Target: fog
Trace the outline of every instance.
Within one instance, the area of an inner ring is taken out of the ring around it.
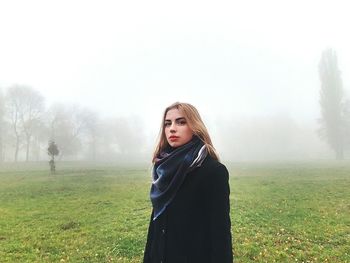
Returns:
[[[215,147],[224,161],[318,160],[334,159],[334,153],[327,143],[318,136],[319,122],[321,115],[319,100],[321,85],[318,70],[322,52],[329,47],[336,51],[343,84],[345,98],[349,98],[350,54],[350,39],[347,33],[350,22],[345,1],[299,1],[287,2],[269,1],[189,1],[123,1],[9,1],[0,3],[0,76],[1,106],[6,113],[2,124],[2,161],[13,162],[18,144],[18,161],[31,161],[48,160],[47,151],[48,140],[54,136],[61,153],[60,160],[131,161],[149,161],[156,141],[164,108],[176,101],[188,102],[197,107],[209,131]],[[41,96],[40,123],[36,130],[32,127],[32,135],[26,139],[25,126],[21,127],[23,134],[15,137],[6,105],[8,89],[16,87],[26,87]]]

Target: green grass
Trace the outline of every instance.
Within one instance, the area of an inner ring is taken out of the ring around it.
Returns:
[[[65,163],[57,166],[59,170],[54,176],[48,173],[46,164],[10,165],[0,168],[0,262],[141,262],[144,248],[151,209],[149,198],[150,176],[148,166],[132,166],[92,165],[84,169],[84,163]],[[272,163],[268,164],[238,163],[228,165],[231,177],[231,215],[235,262],[350,262],[350,163],[320,163]]]

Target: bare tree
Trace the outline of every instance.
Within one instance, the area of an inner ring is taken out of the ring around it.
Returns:
[[[18,152],[19,152],[21,136],[23,135],[25,142],[26,152],[25,156],[25,160],[28,161],[29,160],[29,156],[31,140],[33,135],[33,131],[40,121],[41,116],[44,109],[44,99],[42,95],[30,87],[21,85],[13,85],[8,89],[7,94],[8,108],[10,115],[11,122],[16,136],[16,140],[15,161],[19,160],[18,159]]]
[[[319,65],[319,75],[321,82],[320,98],[321,114],[319,134],[321,138],[326,140],[330,146],[334,151],[336,155],[336,159],[340,160],[344,158],[344,125],[342,111],[343,113],[343,90],[341,77],[341,73],[338,67],[337,55],[335,51],[331,49],[328,49],[323,52]]]
[[[87,142],[87,148],[89,159],[96,160],[100,136],[99,136],[101,131],[100,127],[100,120],[97,113],[93,111],[86,109],[82,111],[82,118],[85,119],[85,135]]]
[[[80,154],[82,154],[83,141],[84,137],[89,130],[93,129],[94,123],[97,118],[94,113],[86,109],[81,108],[77,105],[71,105],[55,104],[50,107],[48,114],[48,124],[50,132],[50,139],[55,141],[56,143],[60,145],[60,152],[59,159],[63,158],[63,156],[67,156],[76,157]]]
[[[4,113],[5,109],[4,102],[5,102],[4,99],[2,92],[2,90],[0,90],[0,163],[3,162],[4,158],[4,146],[3,142],[4,138]]]
[[[59,159],[66,155],[69,155],[75,152],[77,143],[74,139],[73,130],[73,126],[71,117],[66,105],[56,103],[49,108],[48,115],[48,122],[49,136],[50,140],[54,140],[56,142],[60,145],[60,152]]]
[[[113,119],[108,118],[101,120],[101,128],[99,133],[100,139],[100,144],[103,148],[100,151],[98,157],[106,161],[110,161],[116,159],[115,154],[117,146],[115,143],[115,137],[114,130]]]
[[[133,116],[128,118],[124,117],[107,118],[100,121],[98,133],[99,134],[98,141],[99,151],[97,156],[105,161],[128,162],[144,160],[145,155],[147,138],[143,128],[142,120],[137,116]]]
[[[41,157],[45,152],[47,147],[47,141],[49,137],[48,135],[48,131],[47,124],[45,121],[44,116],[45,112],[44,112],[40,120],[40,121],[35,122],[35,125],[33,125],[33,130],[31,144],[31,155],[33,160],[39,161]]]
[[[20,116],[20,101],[18,98],[16,86],[15,86],[10,89],[7,90],[6,99],[6,111],[10,120],[13,130],[15,137],[15,144],[14,161],[17,162],[18,160],[18,156],[21,140],[21,136],[20,119],[19,114]]]
[[[134,157],[136,159],[142,150],[145,145],[145,136],[143,128],[142,120],[136,116],[131,116],[133,117],[125,118],[121,117],[114,119],[113,124],[114,141],[118,149],[120,154],[120,158],[127,159],[125,160],[130,160]]]

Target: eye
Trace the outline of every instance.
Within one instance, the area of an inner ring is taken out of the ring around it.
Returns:
[[[186,121],[184,120],[182,120],[178,122],[181,126],[182,125],[186,124]]]
[[[171,124],[168,122],[163,125],[165,126],[169,126]]]

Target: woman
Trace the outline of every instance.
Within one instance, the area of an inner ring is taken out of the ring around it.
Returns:
[[[165,109],[159,136],[159,140],[153,156],[153,167],[152,172],[153,180],[150,193],[150,198],[153,206],[144,255],[144,263],[233,263],[231,234],[229,174],[225,166],[220,163],[206,128],[196,108],[190,104],[176,102]]]

